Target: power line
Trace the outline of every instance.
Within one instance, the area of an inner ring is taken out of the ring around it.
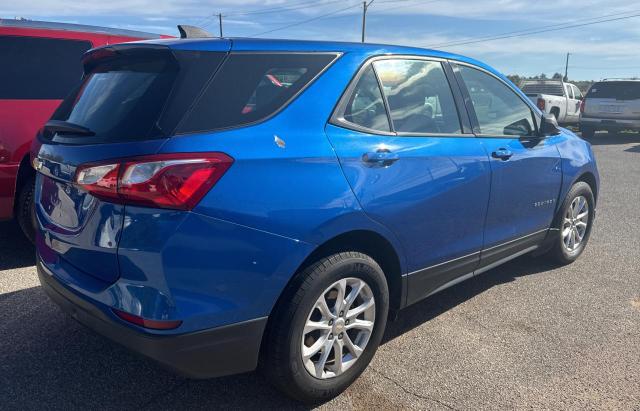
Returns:
[[[509,32],[485,38],[467,41],[456,41],[427,46],[431,48],[436,47],[450,47],[462,45],[480,43],[484,42],[511,38],[543,33],[548,32],[564,30],[572,28],[581,27],[597,24],[614,21],[624,20],[632,18],[639,17],[640,13],[635,14],[621,17],[619,17],[599,20],[592,22],[566,25],[561,27],[542,29],[535,29],[523,30],[515,32]],[[554,27],[558,25],[553,25],[549,27]],[[518,33],[520,34],[513,34]]]
[[[304,24],[324,18],[337,14],[344,11],[352,9],[356,7],[360,7],[360,4],[356,4],[351,6],[343,8],[327,13],[323,14],[301,21],[296,22],[289,24],[273,29],[251,35],[248,37],[255,37],[270,33],[277,31],[283,30],[288,28]]]
[[[477,41],[485,39],[490,39],[496,36],[520,33],[525,33],[533,30],[551,28],[557,27],[561,27],[565,26],[568,22],[559,23],[531,28],[523,29],[502,33],[495,35],[488,35],[480,37],[469,37],[460,39],[453,41],[456,43],[460,42],[473,41]],[[572,20],[571,23],[585,22],[610,17],[624,15],[631,13],[639,12],[640,10],[636,10],[632,11],[626,10],[628,11],[614,13],[600,16],[596,17],[584,18]],[[430,47],[440,47],[443,45],[448,45],[453,42],[445,42],[443,43],[436,44]]]
[[[232,13],[227,14],[224,16],[241,16],[254,15],[274,13],[278,12],[287,11],[293,11],[316,7],[321,7],[323,6],[341,2],[344,2],[344,0],[329,0],[331,1],[317,2],[319,1],[307,2],[298,5],[292,4],[285,6],[254,10],[252,11]]]

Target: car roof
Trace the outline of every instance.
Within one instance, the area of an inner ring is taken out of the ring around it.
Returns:
[[[143,39],[159,39],[162,35],[139,31],[113,28],[87,25],[30,20],[16,19],[4,19],[0,18],[0,28],[10,27],[20,29],[37,29],[89,33],[128,37]]]
[[[230,42],[232,51],[319,52],[360,53],[365,56],[386,55],[411,55],[454,60],[464,62],[478,66],[502,77],[503,75],[484,63],[468,57],[452,53],[437,50],[415,47],[384,44],[329,41],[247,38],[232,38],[202,38],[168,39],[146,41],[144,43],[163,44],[172,48],[219,51],[222,42]]]

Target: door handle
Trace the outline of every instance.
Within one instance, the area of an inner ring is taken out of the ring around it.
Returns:
[[[390,166],[398,160],[399,156],[387,149],[379,149],[375,152],[368,152],[362,155],[362,161],[369,164],[373,166],[379,166],[386,167]]]
[[[512,157],[513,153],[509,150],[505,148],[500,148],[495,151],[490,155],[494,158],[503,160],[504,161],[508,160]]]

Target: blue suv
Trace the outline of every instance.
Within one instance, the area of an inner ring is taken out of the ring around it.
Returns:
[[[380,344],[389,314],[525,253],[534,252],[565,264],[574,261],[585,249],[594,219],[599,178],[590,145],[539,112],[503,75],[473,59],[438,51],[382,45],[249,39],[203,39],[183,38],[106,46],[85,53],[83,80],[40,132],[31,157],[37,173],[36,201],[38,272],[43,288],[58,305],[88,327],[187,376],[205,378],[261,369],[271,382],[292,397],[305,402],[322,401],[339,394],[363,372]]]

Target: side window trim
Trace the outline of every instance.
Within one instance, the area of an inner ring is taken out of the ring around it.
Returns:
[[[539,112],[528,99],[525,99],[518,93],[507,83],[504,80],[490,72],[478,66],[460,61],[450,60],[450,63],[454,72],[465,101],[465,105],[468,110],[474,134],[478,137],[495,138],[514,138],[514,135],[494,134],[485,134],[481,133],[479,122],[468,90],[459,70],[458,66],[465,66],[480,71],[497,80],[506,86],[510,90],[529,108],[534,126],[536,136],[539,136]]]
[[[466,91],[460,83],[456,74],[457,67],[453,66],[449,61],[443,62],[444,71],[452,91],[456,107],[461,124],[463,134],[474,134],[473,123],[471,120],[471,114],[468,109],[466,102],[467,98],[468,97],[470,102],[470,96],[464,94]],[[473,113],[474,117],[475,113]]]
[[[374,74],[383,102],[389,126],[391,133],[398,135],[395,129],[395,126],[393,122],[391,117],[391,113],[386,93],[384,93],[384,89],[376,68],[372,61],[370,65]]]
[[[448,69],[451,69],[448,60],[428,56],[414,55],[398,55],[373,56],[366,60],[360,67],[350,81],[348,85],[338,101],[328,121],[329,124],[352,130],[371,134],[404,137],[462,137],[471,138],[475,137],[472,125],[473,123],[470,119],[466,108],[462,111],[460,97],[457,93],[462,93],[462,87],[458,84],[453,82]],[[387,60],[390,59],[405,59],[438,62],[442,64],[442,67],[449,84],[453,97],[461,127],[462,133],[420,133],[398,132],[395,131],[389,108],[386,94],[384,91],[375,67],[373,63],[380,60]],[[368,128],[347,121],[344,117],[346,106],[358,82],[369,66],[371,66],[376,77],[382,95],[389,124],[392,131],[388,132]]]

